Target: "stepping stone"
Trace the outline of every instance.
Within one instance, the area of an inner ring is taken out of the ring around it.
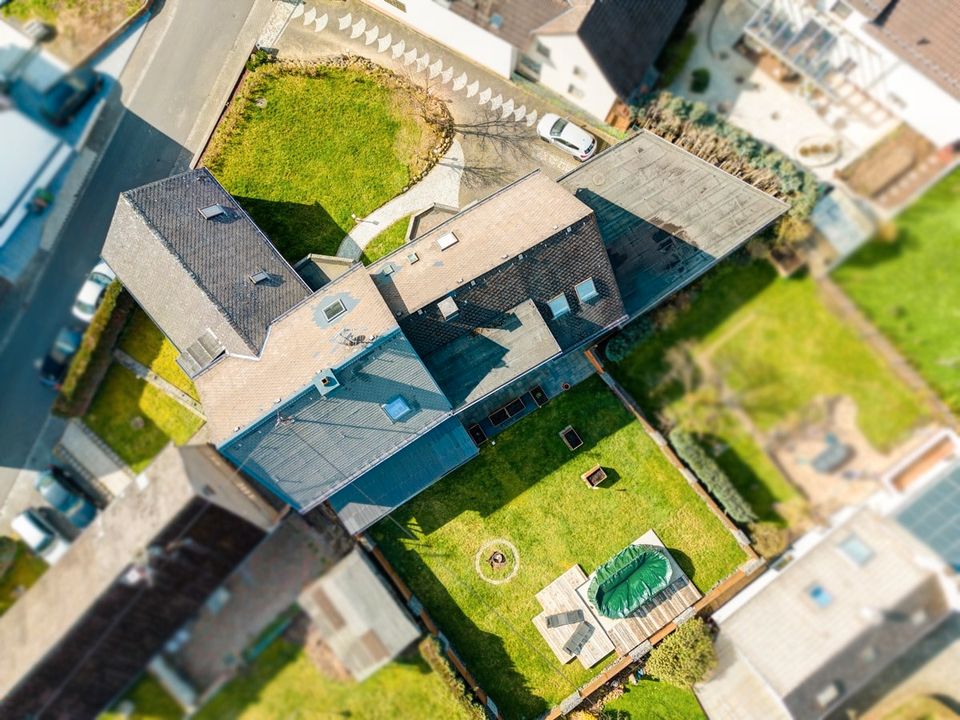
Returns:
[[[496,110],[500,108],[503,102],[502,96],[499,94],[491,100],[490,105],[491,109]]]
[[[491,96],[492,92],[489,87],[480,93],[478,100],[480,105],[483,105],[490,101]]]
[[[458,78],[453,81],[453,86],[452,86],[455,91],[458,91],[464,87],[465,87],[468,81],[468,77],[464,71]]]
[[[446,84],[452,80],[454,70],[453,70],[452,66],[445,69],[441,75],[441,80],[442,84]]]
[[[441,73],[442,69],[442,61],[438,60],[429,66],[429,79],[433,79]]]
[[[391,33],[388,33],[388,35],[379,39],[378,42],[378,52],[384,52],[390,45],[392,41]]]
[[[391,48],[391,54],[394,59],[399,59],[404,52],[405,48],[405,42],[401,39],[398,43],[394,44]]]
[[[466,87],[466,93],[468,98],[472,97],[478,93],[479,87],[479,81],[475,81]]]
[[[424,71],[427,67],[429,63],[430,57],[428,52],[423,55],[416,62],[416,67],[417,71]]]
[[[352,17],[350,13],[347,14],[339,19],[338,24],[340,30],[345,30],[351,25],[352,21]]]
[[[526,111],[525,105],[522,105],[514,111],[514,120],[519,121],[525,117]]]
[[[416,60],[417,56],[417,49],[411,49],[404,54],[404,65],[410,65]]]
[[[509,116],[513,114],[514,107],[514,103],[512,99],[508,99],[507,101],[503,103],[501,108],[502,112],[502,118],[505,119]]]
[[[366,28],[366,24],[365,19],[361,18],[358,22],[353,25],[350,37],[351,39],[355,39],[359,37],[363,33]]]
[[[379,34],[379,30],[378,26],[373,26],[375,27],[369,30],[365,34],[365,45],[370,45],[378,38]]]
[[[303,25],[307,26],[313,23],[316,17],[317,12],[315,8],[311,7],[304,12],[303,17]]]
[[[291,19],[296,19],[303,15],[305,10],[304,5],[298,4],[291,15]]]
[[[329,15],[325,14],[320,17],[316,18],[315,23],[315,32],[319,32],[325,29],[328,23],[328,16]]]
[[[532,110],[527,116],[526,123],[528,127],[533,126],[537,119],[538,114],[536,110]]]

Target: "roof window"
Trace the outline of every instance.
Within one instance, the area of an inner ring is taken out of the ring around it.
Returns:
[[[400,420],[412,412],[412,408],[403,396],[399,395],[390,400],[382,406],[385,412],[390,419],[395,422]]]
[[[201,216],[206,220],[211,220],[222,215],[226,215],[227,211],[221,204],[215,204],[210,206],[205,207],[198,210]]]
[[[418,254],[416,252],[412,252],[407,255],[407,258],[410,264],[414,264],[414,263],[418,262],[419,258]]]
[[[841,694],[841,688],[839,682],[832,682],[821,690],[815,697],[817,704],[822,708],[826,708],[838,699]]]
[[[498,30],[502,27],[503,23],[503,16],[498,13],[495,13],[490,16],[489,22],[490,26]]]
[[[561,294],[549,300],[548,305],[552,313],[553,318],[558,318],[570,312],[570,308],[569,303],[564,292]]]
[[[838,549],[850,560],[858,566],[865,566],[874,555],[873,550],[867,545],[855,534],[851,534],[838,544]]]
[[[323,315],[328,322],[332,321],[346,312],[346,308],[343,302],[338,299],[325,306],[323,309]]]
[[[264,282],[270,279],[270,274],[265,271],[261,270],[249,276],[250,281],[255,284],[259,284]]]
[[[599,295],[595,285],[594,279],[591,277],[576,285],[576,293],[581,302],[588,302],[598,297]]]
[[[453,297],[448,297],[438,303],[438,308],[444,320],[448,320],[456,317],[459,313],[459,308]]]
[[[808,589],[808,595],[819,608],[827,608],[832,602],[832,595],[819,584],[815,584]]]
[[[436,242],[441,251],[446,250],[459,242],[458,237],[452,232],[448,232],[437,238]]]

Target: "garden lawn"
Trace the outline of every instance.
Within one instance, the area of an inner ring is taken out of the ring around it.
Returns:
[[[278,639],[271,644],[256,661],[225,686],[192,717],[196,720],[275,720],[281,718],[297,718],[301,720],[327,720],[331,718],[350,718],[354,720],[393,720],[397,718],[441,718],[445,720],[469,720],[453,693],[415,651],[389,664],[362,683],[335,681],[321,675],[300,647],[284,639]],[[183,714],[152,678],[144,677],[127,697],[137,706],[129,720],[176,720]],[[120,714],[115,711],[103,714],[100,720],[119,720]]]
[[[176,362],[179,353],[175,346],[167,339],[141,308],[135,308],[121,336],[119,343],[120,349],[195,400],[199,401],[199,397],[191,380]]]
[[[624,695],[604,705],[605,717],[611,720],[706,720],[706,716],[692,691],[649,679],[642,679],[636,686],[626,685]]]
[[[895,243],[876,240],[866,245],[834,272],[834,278],[880,330],[894,342],[955,413],[960,411],[960,320],[957,313],[960,306],[960,284],[957,280],[957,269],[960,263],[960,173],[958,169],[938,183],[896,219],[898,233]]]
[[[108,371],[83,421],[101,437],[134,472],[142,471],[170,440],[179,445],[185,443],[204,423],[199,417],[153,386],[139,379],[124,367],[114,363]],[[143,419],[143,427],[138,429],[131,424],[137,416]]]
[[[417,496],[372,529],[377,543],[453,643],[466,664],[508,718],[532,718],[563,699],[602,669],[603,663],[587,671],[577,662],[561,666],[530,620],[542,610],[534,595],[575,563],[588,573],[650,529],[654,529],[692,580],[704,593],[746,560],[743,550],[637,423],[598,378],[591,378],[496,437],[496,446],[485,445],[479,457]],[[504,538],[519,548],[519,570],[514,578],[502,586],[488,584],[474,571],[475,556],[483,543]],[[578,476],[596,464],[602,465],[611,476],[600,489],[590,490]],[[585,441],[580,449],[571,453],[557,434],[571,424]]]
[[[372,239],[363,252],[361,259],[364,265],[368,265],[381,258],[400,247],[406,242],[406,234],[409,223],[409,217],[404,217],[392,224]]]
[[[363,217],[400,193],[413,177],[412,167],[435,143],[433,131],[422,121],[406,92],[385,87],[367,75],[356,70],[320,68],[315,75],[268,64],[247,75],[212,140],[204,163],[250,214],[289,262],[295,263],[309,253],[335,254],[341,241],[354,224],[351,214]]]
[[[18,588],[29,589],[40,577],[48,567],[44,561],[31,553],[25,544],[20,541],[16,541],[16,554],[12,563],[5,574],[0,579],[0,616],[7,611],[19,597]]]

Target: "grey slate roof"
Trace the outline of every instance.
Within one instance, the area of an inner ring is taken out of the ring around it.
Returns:
[[[334,371],[340,386],[324,397],[307,378],[304,392],[281,404],[218,449],[245,472],[300,510],[306,510],[322,501],[351,481],[450,416],[450,404],[402,333],[398,329]],[[403,397],[412,410],[406,417],[393,422],[381,407],[399,395]]]
[[[363,475],[330,498],[329,502],[349,532],[354,534],[361,532],[453,470],[477,455],[478,450],[458,418],[454,417],[447,420]]]
[[[518,48],[521,52],[526,50],[531,40],[531,33],[540,26],[569,11],[570,5],[566,0],[483,0],[479,2],[470,2],[466,0],[454,0],[450,4],[451,11]],[[490,20],[495,15],[501,16],[502,22],[499,28],[491,25]]]
[[[256,355],[262,349],[270,323],[308,296],[311,291],[239,205],[206,169],[200,168],[122,193],[102,256],[150,316],[182,353],[209,328],[230,353]],[[219,204],[226,212],[208,220],[201,216],[199,210]],[[249,276],[263,270],[270,275],[266,281],[254,284]]]
[[[612,147],[560,178],[558,182],[593,210],[614,269],[626,312],[633,318],[679,290],[780,216],[789,206],[649,132],[643,131]]]

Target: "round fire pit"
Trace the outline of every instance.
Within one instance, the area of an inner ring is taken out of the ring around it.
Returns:
[[[507,564],[506,556],[498,550],[489,555],[488,562],[493,570],[501,569]]]
[[[475,555],[475,569],[477,573],[484,581],[494,585],[505,584],[514,578],[519,570],[520,562],[519,553],[515,545],[506,539],[498,538],[483,543]]]

